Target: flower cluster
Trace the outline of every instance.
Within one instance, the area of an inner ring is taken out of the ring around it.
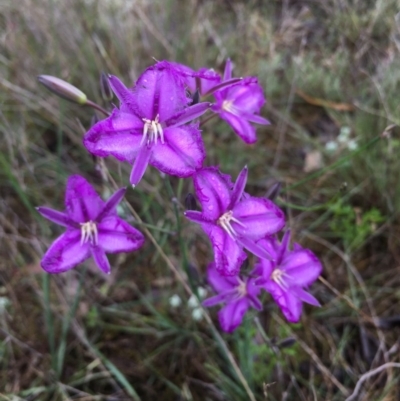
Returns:
[[[40,76],[40,82],[66,99],[93,107],[107,114],[107,118],[96,122],[83,137],[83,144],[90,153],[99,157],[112,156],[118,160],[132,164],[130,183],[133,187],[138,185],[149,164],[165,174],[183,178],[191,177],[202,211],[188,210],[185,214],[186,218],[200,225],[211,241],[215,261],[209,265],[207,276],[209,283],[219,294],[204,301],[206,307],[222,302],[226,304],[219,314],[222,328],[229,333],[239,325],[247,309],[251,306],[258,310],[262,308],[259,298],[262,288],[270,293],[290,322],[300,319],[302,301],[318,306],[317,300],[303,289],[314,281],[321,272],[321,264],[312,253],[296,245],[291,252],[288,247],[289,233],[285,234],[280,244],[275,235],[285,226],[285,215],[271,200],[252,196],[245,192],[248,171],[245,166],[234,183],[217,168],[204,166],[206,152],[198,120],[205,112],[214,113],[229,124],[235,133],[247,144],[256,142],[255,124],[266,125],[270,123],[258,114],[265,101],[262,89],[255,77],[232,78],[232,62],[228,60],[222,77],[212,69],[202,68],[197,71],[181,64],[163,61],[147,68],[130,89],[116,76],[101,76],[102,92],[108,101],[113,94],[119,99],[119,107],[114,106],[110,113],[92,102],[77,89],[49,76]],[[104,202],[82,176],[71,176],[68,181],[65,197],[66,212],[62,213],[43,206],[37,210],[48,219],[67,228],[66,232],[56,239],[43,258],[42,266],[48,273],[59,273],[68,270],[92,256],[100,269],[106,273],[110,273],[110,265],[105,253],[129,252],[140,248],[144,241],[143,235],[117,215],[116,208],[127,190],[122,188]],[[259,258],[248,278],[240,276],[240,270],[248,251]],[[208,99],[210,95],[214,95],[214,102]]]
[[[233,185],[230,177],[221,173],[215,166],[198,171],[193,178],[196,193],[203,211],[186,211],[185,216],[189,219],[200,224],[205,233],[209,236],[214,252],[214,262],[208,266],[208,281],[219,295],[203,301],[203,306],[211,306],[221,302],[226,304],[219,314],[220,323],[224,331],[231,332],[240,324],[247,309],[251,306],[259,311],[262,307],[257,297],[263,288],[270,293],[289,322],[297,322],[300,318],[303,302],[318,306],[318,301],[302,288],[313,283],[321,273],[322,267],[319,261],[312,252],[295,245],[293,251],[289,251],[289,230],[285,234],[280,244],[275,235],[285,226],[284,214],[271,200],[251,196],[244,192],[247,178],[247,168],[243,169]],[[245,250],[249,251],[259,259],[248,277],[241,277],[240,268],[247,257]]]

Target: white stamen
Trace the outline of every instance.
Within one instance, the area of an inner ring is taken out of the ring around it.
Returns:
[[[279,269],[275,269],[272,273],[271,275],[271,279],[277,283],[282,289],[286,290],[288,287],[287,283],[285,281],[285,277],[289,279],[289,275],[285,272]]]
[[[97,245],[98,243],[98,232],[96,223],[92,221],[89,221],[84,223],[80,223],[81,227],[81,239],[80,244],[82,245],[87,242],[90,241],[92,244]]]
[[[233,102],[229,100],[224,100],[222,104],[222,110],[233,113],[234,111],[234,109]]]
[[[158,137],[160,137],[161,143],[164,144],[164,135],[161,123],[159,123],[159,116],[158,114],[154,120],[150,120],[145,118],[142,119],[145,124],[144,123],[143,132],[143,136],[141,141],[141,145],[147,141],[147,144],[149,144],[153,141],[156,145],[158,141]]]
[[[236,239],[233,237],[237,236],[236,230],[232,227],[231,223],[232,221],[239,225],[243,227],[245,227],[245,225],[233,216],[233,211],[229,211],[224,214],[218,219],[218,223],[228,234],[232,239]]]

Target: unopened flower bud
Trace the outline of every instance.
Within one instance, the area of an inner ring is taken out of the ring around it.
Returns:
[[[100,83],[101,95],[104,101],[110,101],[112,100],[114,95],[109,82],[108,75],[103,72],[102,71],[100,79]]]
[[[49,90],[57,95],[62,98],[81,105],[85,105],[87,102],[87,97],[84,93],[74,86],[63,80],[56,77],[51,76],[47,75],[39,75],[37,78],[39,82],[45,86]]]
[[[278,181],[279,182],[276,182],[270,187],[266,193],[265,197],[270,200],[273,201],[276,199],[279,194],[281,189],[282,183]]]
[[[189,193],[188,193],[185,198],[185,204],[186,210],[197,210],[197,204],[196,199],[193,194]]]

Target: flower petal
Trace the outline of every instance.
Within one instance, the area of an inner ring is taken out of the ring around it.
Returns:
[[[186,106],[190,100],[185,93],[185,77],[176,70],[173,65],[165,61],[162,61],[153,66],[147,68],[137,81],[134,91],[134,101],[133,106],[137,114],[147,119],[154,120],[159,114],[159,121],[164,122],[168,120]]]
[[[106,201],[104,206],[102,210],[97,218],[97,221],[101,221],[104,217],[110,214],[116,214],[116,207],[120,202],[124,196],[126,192],[126,188],[122,188],[118,190]]]
[[[189,210],[184,212],[185,217],[194,222],[197,223],[201,224],[205,222],[211,222],[209,221],[203,217],[203,213],[202,212]]]
[[[153,146],[152,156],[150,160],[150,164],[167,174],[177,176],[182,178],[191,176],[195,171],[201,167],[205,157],[205,151],[203,141],[199,130],[195,124],[179,127],[168,128],[164,131],[165,143],[163,144],[159,143]]]
[[[269,254],[266,249],[258,245],[255,241],[245,237],[240,237],[236,239],[238,243],[256,256],[262,259],[272,260],[273,259],[272,255]]]
[[[257,79],[254,77],[245,77],[242,82],[235,86],[231,88],[229,88],[229,92],[227,98],[233,101],[234,107],[236,110],[240,110],[241,113],[247,113],[251,114],[258,113],[261,108],[265,103],[265,98],[261,86],[257,83]],[[243,114],[243,117],[246,118],[246,114]]]
[[[230,204],[229,203],[228,209],[230,210],[241,200],[247,181],[248,173],[248,169],[246,165],[239,174],[237,178],[232,192]]]
[[[111,87],[114,93],[120,101],[121,105],[121,111],[127,112],[131,112],[133,111],[131,107],[130,108],[130,104],[132,101],[133,92],[130,88],[129,90],[118,77],[109,74],[108,79]]]
[[[110,216],[102,220],[98,225],[98,244],[105,252],[109,253],[128,252],[136,250],[142,246],[144,242],[144,236],[136,229],[117,216]]]
[[[208,110],[210,106],[210,102],[203,102],[186,108],[170,119],[167,123],[168,127],[174,127],[182,125],[195,119],[199,117],[203,114]]]
[[[233,289],[239,285],[239,281],[237,276],[226,276],[222,275],[217,269],[215,263],[210,263],[207,270],[207,279],[208,283],[212,286],[215,291],[219,293],[221,292],[225,292],[229,291]]]
[[[144,123],[135,114],[123,113],[115,108],[111,116],[97,123],[91,127],[84,137],[83,142],[88,151],[97,156],[104,157],[111,155],[121,161],[125,161],[132,162],[138,151],[141,142]]]
[[[202,224],[202,227],[209,237],[213,248],[216,269],[223,275],[230,276],[236,275],[238,273],[243,262],[247,257],[247,256],[242,247],[233,239],[219,226],[211,224]]]
[[[302,308],[302,303],[300,299],[295,295],[288,291],[283,290],[280,286],[275,283],[271,281],[263,287],[269,292],[270,292],[275,302],[277,303],[285,317],[289,322],[295,323],[299,321],[301,316]]]
[[[229,80],[232,76],[232,68],[233,68],[231,60],[228,58],[226,61],[223,77],[223,81]]]
[[[245,143],[250,144],[255,143],[257,138],[256,137],[256,131],[255,127],[250,124],[246,119],[235,115],[229,112],[224,111],[220,113],[220,117],[226,121],[230,125],[234,131]]]
[[[139,151],[135,160],[133,166],[130,177],[130,182],[134,188],[138,184],[143,176],[146,170],[150,160],[152,154],[153,148],[152,146],[148,146],[147,144],[143,144],[139,149]]]
[[[65,196],[65,204],[67,213],[71,219],[78,223],[81,223],[91,221],[95,221],[105,204],[90,184],[82,177],[77,175],[69,176]]]
[[[41,265],[44,270],[49,273],[59,273],[64,272],[72,268],[81,263],[90,256],[89,243],[80,244],[81,235],[80,230],[68,230],[54,241],[43,257]]]
[[[316,256],[308,249],[303,249],[301,250],[289,252],[284,255],[280,267],[283,270],[287,273],[288,277],[287,281],[292,285],[302,287],[310,285],[318,278],[322,271],[322,265]]]
[[[225,306],[219,311],[218,315],[221,327],[226,332],[230,333],[234,331],[242,322],[243,318],[249,307],[249,302],[246,298],[242,298],[235,302],[230,303]]]
[[[317,307],[321,306],[318,300],[312,295],[306,291],[299,287],[293,287],[290,292],[302,301]]]
[[[269,235],[274,234],[283,228],[285,224],[285,220],[283,212],[271,201],[263,198],[258,198],[249,196],[237,204],[233,209],[233,216],[241,222],[243,226],[233,222],[232,226],[239,235],[251,239],[257,240]]]
[[[36,210],[44,217],[51,221],[55,222],[55,223],[65,227],[72,227],[79,228],[79,224],[78,224],[72,220],[69,216],[62,212],[57,211],[53,209],[45,207],[37,207]]]
[[[193,180],[195,190],[202,207],[204,216],[208,219],[213,220],[217,220],[222,214],[226,212],[231,200],[231,190],[232,186],[229,176],[224,175],[215,167],[210,167],[208,168],[204,168],[200,170],[194,175]]]
[[[93,258],[97,265],[104,273],[109,274],[111,270],[109,261],[104,250],[98,246],[93,246],[95,247],[91,247],[91,253],[93,257]]]

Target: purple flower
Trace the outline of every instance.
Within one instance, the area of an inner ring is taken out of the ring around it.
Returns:
[[[120,101],[120,109],[115,108],[110,116],[94,125],[86,134],[84,138],[84,145],[93,154],[103,157],[111,155],[122,161],[127,161],[133,165],[130,181],[132,185],[137,186],[149,163],[164,173],[181,177],[187,177],[192,175],[196,169],[201,168],[205,155],[205,151],[198,123],[186,124],[202,115],[210,107],[209,103],[199,103],[192,106],[188,106],[192,99],[186,95],[185,86],[185,77],[171,64],[167,62],[160,62],[148,68],[139,78],[134,89],[129,89],[115,76],[109,76],[110,85]]]
[[[256,77],[247,77],[238,83],[230,87],[214,92],[216,103],[212,106],[212,110],[220,115],[233,129],[238,136],[245,142],[249,144],[254,143],[256,139],[255,127],[249,123],[255,123],[265,125],[270,124],[269,121],[257,114],[265,103],[265,99],[262,88],[258,83]],[[232,64],[228,58],[226,65],[223,78],[223,82],[231,79],[232,73]]]
[[[210,307],[222,302],[226,304],[218,313],[221,328],[226,332],[233,332],[241,323],[243,318],[249,307],[261,310],[262,306],[257,297],[260,292],[260,287],[256,285],[256,278],[241,278],[238,276],[222,276],[217,270],[213,262],[208,266],[207,275],[208,281],[214,289],[219,294],[203,301],[203,306]]]
[[[99,197],[91,185],[82,176],[74,175],[68,179],[65,197],[65,212],[61,212],[45,207],[37,208],[38,212],[48,219],[67,228],[66,232],[54,241],[44,256],[41,263],[42,268],[49,273],[60,273],[70,269],[92,256],[100,269],[106,273],[110,273],[110,265],[105,253],[131,252],[143,246],[144,238],[140,232],[118,217],[116,211],[116,207],[123,197],[127,189],[123,188],[116,192],[105,202]]]
[[[257,280],[257,284],[262,285],[264,289],[270,293],[282,311],[284,315],[289,322],[298,322],[300,318],[302,310],[302,303],[305,302],[315,306],[320,306],[318,300],[302,288],[312,284],[319,276],[322,270],[322,265],[316,256],[309,249],[303,249],[299,244],[294,244],[294,248],[291,252],[288,247],[289,243],[290,233],[288,230],[284,236],[280,244],[275,238],[263,239],[257,243],[262,246],[274,257],[273,260],[260,259],[255,269],[255,273],[263,277]]]
[[[285,223],[284,213],[271,201],[263,198],[253,197],[244,193],[247,177],[247,166],[242,170],[237,179],[236,184],[232,184],[229,176],[223,174],[215,167],[201,169],[193,176],[193,180],[196,194],[202,206],[202,212],[196,211],[186,211],[185,216],[189,219],[200,224],[210,238],[213,248],[216,267],[222,274],[229,275],[237,274],[242,263],[247,257],[243,247],[258,256],[268,258],[269,254],[255,242],[282,229]]]

